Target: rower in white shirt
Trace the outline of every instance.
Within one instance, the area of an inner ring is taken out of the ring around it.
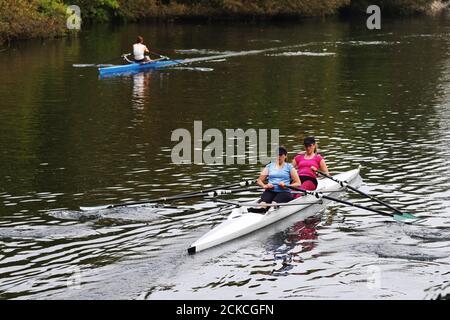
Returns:
[[[151,61],[150,57],[145,54],[150,54],[150,52],[147,47],[143,44],[143,40],[144,41],[142,36],[138,36],[137,39],[137,43],[133,44],[133,49],[134,61],[138,63],[142,63]]]

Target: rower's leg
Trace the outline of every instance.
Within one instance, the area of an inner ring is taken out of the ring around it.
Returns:
[[[264,213],[268,211],[270,207],[267,207],[266,204],[271,203],[277,194],[278,193],[269,190],[265,190],[262,195],[259,204],[260,205],[259,208],[248,208],[247,211],[249,212]]]
[[[312,181],[308,180],[307,180],[303,182],[299,188],[300,189],[306,190],[308,191],[312,191],[316,190],[316,186]],[[296,199],[303,196],[303,194],[301,193],[293,193],[293,199]]]
[[[269,207],[265,206],[268,203],[264,202],[259,202],[260,206],[258,207],[250,207],[246,210],[249,212],[265,214],[269,209]]]
[[[261,197],[261,201],[260,203],[263,208],[267,208],[264,204],[270,203],[274,200],[277,195],[277,192],[274,192],[269,190],[265,190],[262,195]]]
[[[312,181],[308,180],[306,181],[305,181],[301,184],[300,189],[306,190],[308,191],[312,191],[316,190],[316,186],[315,185]]]
[[[273,209],[274,207],[274,209],[278,209],[279,207],[280,206],[275,206],[277,203],[276,201],[272,201],[272,205],[274,205]]]
[[[292,194],[289,192],[278,192],[278,193],[274,199],[273,198],[273,202],[278,203],[285,203],[289,202],[294,199],[293,198]]]

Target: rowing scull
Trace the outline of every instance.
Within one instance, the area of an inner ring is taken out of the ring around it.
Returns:
[[[183,63],[183,60],[162,60],[158,61],[153,61],[145,63],[135,63],[135,62],[123,65],[114,66],[99,68],[98,69],[100,76],[104,76],[112,74],[120,73],[135,72],[144,71],[142,70],[158,69],[172,66]]]
[[[298,219],[305,219],[314,214],[311,210],[304,210],[316,202],[319,203],[313,195],[306,195],[291,201],[289,204],[297,204],[297,206],[281,206],[278,208],[271,207],[265,214],[250,212],[246,206],[233,209],[228,218],[192,244],[188,249],[188,253],[192,254],[235,239],[241,237],[287,217],[295,213],[301,213]],[[325,194],[339,191],[344,189],[338,183],[330,179],[319,180],[319,182],[317,190]],[[355,182],[360,173],[360,168],[336,175],[335,178],[341,181],[345,181],[350,184]],[[254,201],[256,207],[259,199]]]

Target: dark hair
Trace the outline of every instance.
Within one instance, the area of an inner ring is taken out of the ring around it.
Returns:
[[[312,144],[316,145],[314,147],[314,153],[317,153],[318,151],[318,146],[314,137],[310,136],[309,137],[305,137],[304,139],[304,143],[305,147],[309,145],[314,145]]]
[[[316,142],[314,137],[310,136],[309,137],[305,137],[304,140],[304,145],[306,145],[315,144]]]
[[[137,43],[143,43],[144,40],[142,36],[138,36],[137,39]]]
[[[287,155],[287,149],[285,147],[281,146],[278,148],[278,155]]]

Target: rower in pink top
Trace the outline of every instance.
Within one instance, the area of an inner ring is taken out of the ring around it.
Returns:
[[[304,139],[305,153],[298,154],[293,160],[292,164],[297,170],[301,183],[301,189],[308,190],[315,190],[318,184],[316,171],[319,169],[324,173],[328,174],[328,169],[324,159],[321,155],[317,153],[317,147],[316,142],[314,137],[306,137]]]

